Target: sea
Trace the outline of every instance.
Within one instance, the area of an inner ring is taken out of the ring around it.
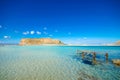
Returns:
[[[120,46],[28,46],[10,45],[4,45],[0,46],[0,80],[120,80],[120,67],[115,65],[112,63],[112,59],[120,59]],[[96,52],[96,61],[99,63],[95,64],[91,64],[88,62],[83,60],[79,52],[76,51],[83,51]],[[107,52],[108,54],[108,62],[106,62],[105,55]]]

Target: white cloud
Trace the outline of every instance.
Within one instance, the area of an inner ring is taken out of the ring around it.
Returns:
[[[32,34],[33,34],[36,32],[34,31],[29,32]]]
[[[22,33],[25,35],[29,34],[29,31],[27,31]]]
[[[40,35],[42,33],[40,31],[36,31],[36,33]]]
[[[5,40],[6,39],[10,38],[10,36],[4,36]]]
[[[47,30],[47,27],[42,28],[45,30]]]
[[[22,33],[25,35],[27,35],[27,33],[25,32]]]

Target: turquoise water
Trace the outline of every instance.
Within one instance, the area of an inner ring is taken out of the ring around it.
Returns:
[[[99,47],[93,46],[94,47],[88,46],[83,46],[85,47],[79,46],[81,47],[73,46],[0,46],[0,80],[120,80],[120,67],[113,65],[111,62],[112,59],[120,59],[120,47],[107,47],[103,46]],[[95,65],[91,65],[83,62],[80,56],[77,55],[76,50],[89,50],[94,51],[96,52],[98,57],[97,60],[100,61],[100,64]],[[104,56],[107,51],[109,54],[109,61],[107,64],[105,61]]]

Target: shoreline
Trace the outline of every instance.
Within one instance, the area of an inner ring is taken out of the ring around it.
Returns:
[[[54,44],[47,44],[35,45],[25,45],[13,44],[0,44],[0,46],[65,46],[72,47],[70,46],[83,47],[120,47],[120,45],[109,45],[111,46],[107,45],[72,45],[62,44],[64,45],[60,44],[62,45]]]

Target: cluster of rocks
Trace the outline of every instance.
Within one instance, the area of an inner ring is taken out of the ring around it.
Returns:
[[[77,50],[77,54],[80,54],[83,62],[84,63],[92,65],[93,64],[99,64],[100,63],[101,65],[101,61],[97,61],[96,58],[100,56],[98,56],[97,57],[96,52],[84,51]],[[120,59],[112,59],[112,63],[118,66],[120,66]],[[105,54],[105,60],[107,64],[109,61],[108,57],[109,57],[108,53]]]

